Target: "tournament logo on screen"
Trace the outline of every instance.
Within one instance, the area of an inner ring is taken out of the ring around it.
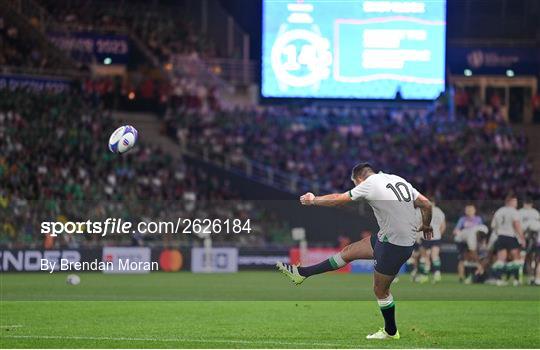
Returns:
[[[445,90],[445,58],[446,0],[420,1],[390,1],[372,0],[339,2],[339,6],[332,2],[315,0],[307,1],[263,0],[262,83],[261,94],[265,97],[359,98],[370,99],[394,99],[398,93],[403,99],[435,99]]]
[[[272,68],[277,78],[281,90],[286,91],[289,86],[296,87],[313,87],[317,88],[321,81],[328,78],[330,74],[330,66],[332,59],[329,40],[323,37],[317,25],[313,23],[313,19],[310,13],[313,9],[313,5],[297,3],[299,4],[288,4],[287,9],[291,12],[286,23],[280,26],[278,35],[272,47],[271,56],[271,60]]]

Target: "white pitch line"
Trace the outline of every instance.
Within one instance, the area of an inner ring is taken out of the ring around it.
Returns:
[[[18,328],[23,327],[23,325],[1,325],[0,328]]]
[[[225,343],[248,344],[261,344],[284,345],[294,345],[311,347],[316,346],[337,348],[345,346],[333,343],[319,343],[297,342],[259,340],[249,341],[251,340],[203,339],[177,338],[143,338],[121,337],[103,337],[81,336],[63,336],[41,335],[2,335],[0,338],[32,339],[57,339],[80,340],[94,340],[101,341],[99,340],[116,341],[143,341],[166,342],[186,342],[209,343]]]

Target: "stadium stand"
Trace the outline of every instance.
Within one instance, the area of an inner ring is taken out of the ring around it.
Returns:
[[[0,65],[4,66],[38,68],[49,68],[57,66],[59,62],[55,57],[51,57],[50,53],[43,47],[44,45],[36,38],[31,37],[27,31],[21,29],[15,22],[4,16],[0,16]]]
[[[36,229],[42,216],[36,214],[36,206],[46,205],[41,215],[59,217],[77,217],[82,213],[135,215],[126,206],[133,203],[143,206],[137,213],[150,216],[164,210],[160,215],[172,215],[188,217],[205,212],[218,217],[245,217],[244,211],[250,212],[250,217],[258,217],[263,226],[254,229],[275,234],[257,234],[238,238],[235,243],[256,246],[266,242],[283,240],[288,234],[287,229],[279,229],[282,225],[267,213],[253,208],[248,202],[233,201],[239,197],[226,181],[200,169],[178,162],[172,162],[171,156],[148,144],[140,144],[136,151],[122,157],[120,161],[105,149],[109,132],[114,126],[111,113],[92,103],[93,99],[81,92],[74,92],[58,94],[35,93],[19,90],[5,90],[0,90],[0,135],[2,151],[0,155],[0,176],[3,184],[0,195],[3,212],[12,214],[3,217],[3,228],[2,243],[13,247],[42,243],[42,237]],[[217,244],[223,240],[230,241],[232,237],[224,236],[216,239]],[[224,204],[217,208],[216,202]],[[175,200],[176,206],[170,204]],[[91,241],[86,244],[97,244]]]
[[[538,185],[531,180],[532,168],[527,155],[527,140],[522,133],[515,132],[494,107],[484,105],[469,117],[463,115],[451,116],[444,109],[432,110],[389,109],[313,107],[302,108],[274,107],[190,115],[169,111],[165,118],[169,133],[188,149],[245,169],[247,163],[259,163],[275,172],[285,173],[303,180],[301,190],[313,189],[313,182],[326,191],[345,190],[351,185],[347,182],[352,159],[375,159],[379,168],[389,172],[399,173],[414,180],[419,187],[441,199],[485,199],[502,198],[508,191],[515,190],[521,195],[539,195]]]
[[[82,31],[107,31],[111,32],[128,30],[140,38],[155,55],[163,62],[167,61],[171,53],[200,53],[211,54],[210,42],[196,32],[185,13],[182,3],[163,4],[140,1],[125,3],[119,3],[107,1],[96,1],[72,0],[61,4],[55,1],[42,0],[38,2],[56,19],[57,23],[71,29]]]

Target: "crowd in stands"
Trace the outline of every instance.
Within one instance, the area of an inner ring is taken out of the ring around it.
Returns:
[[[204,36],[198,35],[191,22],[184,13],[181,3],[164,5],[142,1],[119,2],[101,1],[71,0],[60,3],[53,0],[40,0],[39,2],[58,23],[77,31],[127,31],[134,34],[145,43],[161,62],[166,62],[172,53],[190,54],[204,52],[211,53],[212,45],[210,41],[205,40]]]
[[[161,105],[171,99],[173,104],[185,105],[192,108],[213,108],[217,103],[215,98],[217,82],[209,78],[218,79],[212,74],[207,73],[202,83],[200,75],[209,68],[200,62],[200,56],[213,56],[217,54],[212,43],[197,31],[187,15],[186,4],[174,2],[155,2],[137,1],[123,2],[72,0],[61,2],[46,0],[36,1],[55,22],[48,21],[47,30],[93,31],[99,33],[131,34],[142,41],[143,46],[149,49],[155,56],[160,66],[166,70],[168,79],[157,78],[142,69],[148,68],[143,65],[129,72],[129,77],[120,82],[108,77],[95,78],[86,80],[86,88],[89,93],[103,97],[108,101],[107,106],[112,107],[113,93],[116,99],[114,107],[148,109],[144,107],[150,105],[154,111],[160,111]],[[36,44],[28,40],[21,40],[19,30],[15,27],[4,24],[4,19],[0,18],[0,65],[16,66],[51,67],[50,60]],[[92,61],[80,56],[72,56],[79,61],[82,72],[87,70],[85,64]],[[38,19],[33,18],[29,21],[39,23]],[[59,24],[61,28],[53,27],[54,23]],[[118,105],[118,98],[123,102]],[[57,62],[54,67],[59,68]]]
[[[180,113],[173,109],[164,116],[170,134],[191,150],[225,158],[228,163],[241,169],[249,162],[259,163],[276,172],[282,172],[299,178],[306,185],[299,190],[310,190],[317,184],[320,189],[344,191],[350,187],[350,169],[358,160],[368,160],[384,171],[397,173],[407,178],[423,191],[442,199],[502,199],[509,190],[522,195],[540,196],[539,187],[531,180],[532,168],[527,156],[527,140],[525,136],[513,130],[497,110],[489,106],[482,107],[473,116],[451,115],[443,107],[436,110],[382,109],[350,107],[309,107],[301,108],[279,107],[261,107],[211,113]]]
[[[85,94],[97,103],[102,103],[106,109],[132,110],[143,111],[152,111],[158,113],[165,108],[171,96],[171,85],[167,80],[145,76],[142,74],[131,74],[125,77],[115,76],[117,77],[105,76],[88,78],[84,79],[82,86]]]
[[[75,92],[56,94],[41,93],[37,94],[19,90],[0,90],[0,201],[1,210],[0,221],[2,235],[0,243],[15,247],[19,244],[40,244],[42,237],[39,231],[39,222],[44,220],[51,221],[114,217],[136,217],[136,221],[144,217],[155,219],[167,217],[179,217],[252,218],[253,234],[240,237],[238,243],[256,245],[280,239],[290,233],[270,214],[244,201],[233,201],[239,198],[226,181],[198,168],[193,167],[178,159],[174,159],[160,149],[142,142],[131,152],[121,156],[111,153],[107,148],[108,136],[120,122],[113,119],[110,113],[103,109],[86,94]],[[81,244],[95,243],[96,237],[86,237]],[[228,236],[215,236],[216,241],[233,239]],[[193,237],[172,237],[176,239],[193,239]],[[131,210],[125,206],[132,206],[140,209]],[[115,237],[126,239],[130,237]]]
[[[172,54],[179,54],[188,56],[209,55],[216,54],[212,42],[197,33],[188,17],[183,15],[181,4],[169,5],[150,4],[145,1],[124,3],[101,1],[72,0],[64,2],[41,0],[39,3],[61,28],[57,28],[49,24],[46,30],[54,31],[68,29],[74,31],[91,31],[102,33],[132,34],[142,41],[143,45],[153,53],[160,63],[170,62]],[[44,43],[30,33],[28,28],[20,28],[16,23],[5,16],[0,16],[0,66],[40,68],[62,68],[62,64],[44,49]],[[29,25],[36,27],[41,24],[38,18],[29,18]]]
[[[0,66],[20,67],[39,68],[49,68],[55,64],[55,60],[50,58],[40,44],[36,43],[36,39],[31,38],[17,26],[13,24],[4,16],[0,16]]]

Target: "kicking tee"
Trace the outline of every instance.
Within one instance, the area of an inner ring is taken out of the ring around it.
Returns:
[[[414,200],[418,199],[419,193],[412,185],[402,178],[396,175],[380,172],[370,176],[359,185],[348,192],[352,200],[365,199],[369,203],[373,210],[380,229],[378,236],[379,241],[387,241],[395,245],[404,246],[411,246],[415,243],[416,231],[418,228],[418,221],[415,213]]]

